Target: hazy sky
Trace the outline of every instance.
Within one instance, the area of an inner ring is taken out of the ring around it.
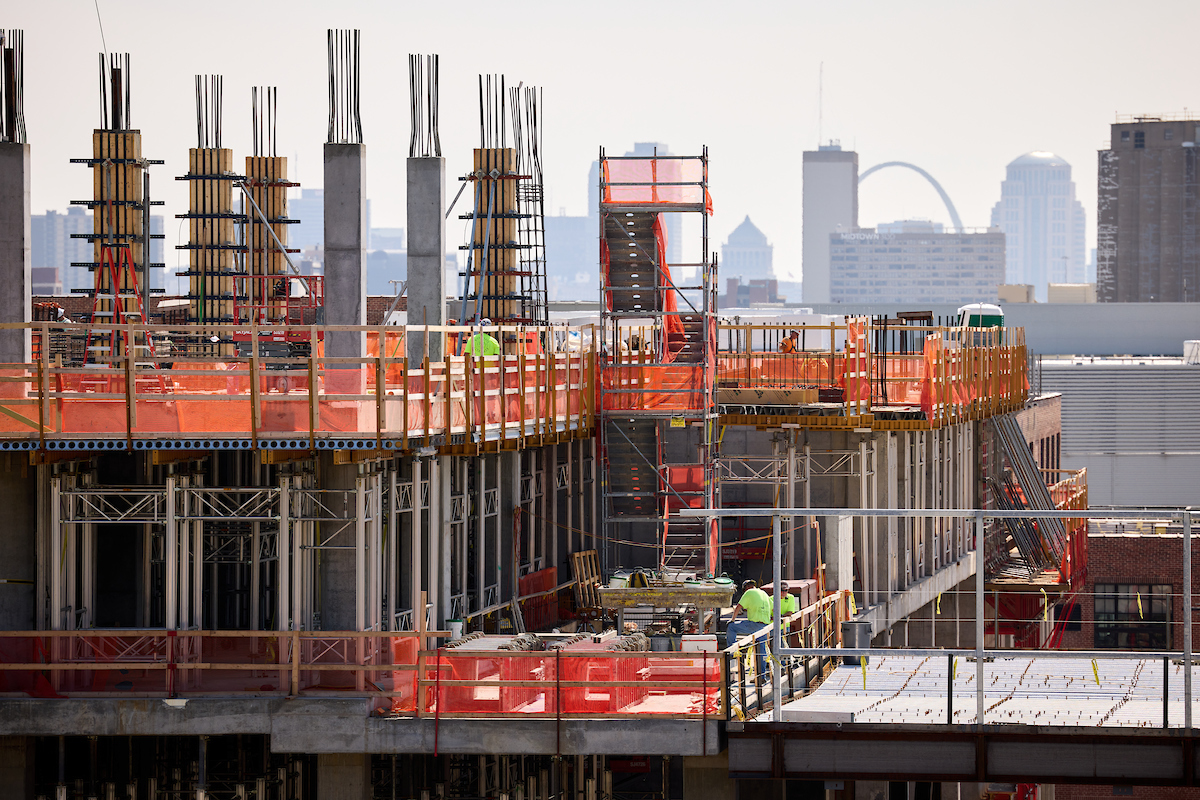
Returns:
[[[601,145],[621,154],[635,141],[663,141],[682,154],[709,145],[714,206],[711,231],[714,248],[748,214],[775,245],[775,272],[798,278],[801,248],[801,153],[818,142],[818,68],[824,62],[824,135],[860,152],[860,169],[883,161],[906,160],[927,169],[945,186],[967,226],[986,226],[1008,161],[1029,150],[1051,150],[1069,161],[1088,219],[1088,247],[1094,246],[1096,150],[1105,146],[1114,114],[1200,112],[1200,84],[1195,79],[1194,40],[1199,2],[1013,1],[708,2],[406,2],[99,0],[109,51],[132,53],[132,121],[143,133],[144,155],[167,161],[152,170],[154,193],[166,201],[168,266],[175,264],[176,214],[185,211],[186,149],[195,146],[193,75],[217,72],[225,76],[224,142],[239,165],[250,149],[250,86],[279,86],[279,150],[304,186],[320,186],[326,122],[325,34],[328,27],[357,27],[363,30],[362,112],[373,226],[404,225],[404,165],[409,135],[407,53],[441,54],[440,136],[453,194],[478,142],[477,73],[494,72],[544,88],[547,213],[585,214],[588,168]],[[102,42],[92,0],[9,2],[1,24],[26,30],[26,118],[33,155],[33,208],[36,214],[91,195],[89,171],[67,159],[90,156],[90,131],[99,124],[97,61]],[[860,195],[860,225],[916,216],[950,222],[935,192],[913,172],[887,169],[867,180]],[[464,235],[451,225],[452,246]]]

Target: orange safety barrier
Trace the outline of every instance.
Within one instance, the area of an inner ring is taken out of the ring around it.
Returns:
[[[558,598],[554,590],[557,585],[557,567],[549,567],[544,569],[532,572],[518,579],[518,592],[519,602],[526,628],[532,630],[547,629],[558,623]]]
[[[0,632],[0,694],[42,697],[98,696],[185,697],[212,695],[299,696],[368,696],[386,699],[388,703],[413,706],[416,683],[416,662],[421,638],[445,632],[381,632],[94,630],[72,631]]]
[[[602,160],[604,192],[602,202],[623,205],[704,205],[706,213],[712,215],[712,200],[707,191],[707,163],[700,158],[676,158],[667,157],[607,159]]]
[[[378,330],[366,330],[367,355],[359,359],[326,357],[320,338],[312,355],[288,358],[214,357],[64,367],[45,358],[33,365],[10,365],[0,373],[0,433],[30,437],[187,437],[191,436],[278,437],[337,435],[421,439],[450,434],[473,434],[476,440],[493,440],[591,429],[594,410],[594,360],[591,352],[518,353],[479,359],[449,356],[445,360],[409,368],[400,331],[384,332],[382,349]]]
[[[443,717],[476,717],[509,716],[566,718],[571,717],[663,717],[696,718],[722,715],[723,660],[715,653],[672,653],[605,651],[588,641],[563,650],[531,652],[444,650],[421,653],[419,715]],[[395,713],[405,712],[393,704]]]

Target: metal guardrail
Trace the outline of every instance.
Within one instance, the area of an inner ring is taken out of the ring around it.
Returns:
[[[768,517],[772,519],[773,581],[778,586],[782,575],[781,519],[785,517],[834,516],[901,518],[947,518],[970,519],[974,521],[976,550],[984,540],[985,521],[995,518],[1022,519],[1164,519],[1182,522],[1183,530],[1181,560],[1183,605],[1189,623],[1192,619],[1193,601],[1191,551],[1191,525],[1192,509],[1119,511],[1075,509],[1050,511],[1036,510],[819,508],[772,508],[698,509],[684,508],[678,513],[685,517]],[[975,649],[863,649],[832,647],[792,647],[784,645],[779,625],[771,626],[773,652],[778,656],[877,656],[884,652],[890,655],[928,657],[963,656],[975,659],[976,724],[983,725],[986,719],[984,665],[990,658],[1035,655],[1039,658],[1082,659],[1105,658],[1138,659],[1182,658],[1183,673],[1184,728],[1192,728],[1192,702],[1193,624],[1183,625],[1183,646],[1181,652],[1012,650],[988,649],[984,647],[984,571],[977,557],[975,573]],[[773,721],[781,721],[782,701],[780,661],[774,661],[772,711]],[[779,617],[779,598],[776,592],[774,614]]]

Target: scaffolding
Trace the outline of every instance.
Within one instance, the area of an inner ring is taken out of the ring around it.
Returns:
[[[600,150],[601,373],[600,412],[604,538],[601,570],[616,566],[617,541],[636,541],[652,530],[658,569],[665,574],[715,574],[719,563],[716,520],[678,517],[679,508],[716,508],[716,261],[708,256],[708,150],[697,156],[608,156]],[[698,263],[668,264],[665,213],[699,214],[701,258]]]

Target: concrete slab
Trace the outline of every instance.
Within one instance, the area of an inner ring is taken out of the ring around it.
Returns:
[[[183,700],[98,698],[94,699],[46,699],[0,698],[0,736],[115,735],[181,735],[268,734],[273,752],[423,754],[442,753],[470,754],[563,755],[620,754],[702,756],[721,752],[723,723],[717,720],[635,719],[510,719],[483,719],[383,718],[370,716],[372,701],[366,698],[210,698]]]

